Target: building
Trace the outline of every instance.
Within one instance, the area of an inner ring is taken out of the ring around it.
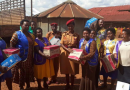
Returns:
[[[48,31],[52,31],[51,30],[50,24],[54,22],[58,23],[58,30],[62,31],[62,32],[67,30],[66,22],[70,19],[74,18],[75,20],[75,31],[81,35],[82,37],[82,31],[85,25],[86,21],[90,18],[95,17],[101,19],[99,18],[103,18],[103,17],[90,11],[83,8],[77,5],[77,4],[70,0],[69,0],[65,2],[64,2],[61,4],[54,7],[50,9],[40,13],[41,14],[39,14],[34,17],[37,17],[37,20],[38,26],[42,28],[43,30],[43,36],[45,36]]]
[[[88,9],[91,11],[104,17],[105,25],[106,28],[110,26],[115,27],[115,26],[118,27],[130,27],[130,5],[123,5],[121,6],[104,7],[100,7]]]

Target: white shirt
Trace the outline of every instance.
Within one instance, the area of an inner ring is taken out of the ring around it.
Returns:
[[[112,40],[108,40],[107,44],[106,45],[106,53],[110,53],[109,50],[109,44],[110,44]]]
[[[130,41],[126,42],[123,41],[120,47],[119,48],[119,61],[122,66],[130,66]]]

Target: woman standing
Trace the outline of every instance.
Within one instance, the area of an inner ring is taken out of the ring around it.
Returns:
[[[107,31],[107,36],[109,40],[106,40],[104,43],[104,56],[107,55],[112,54],[117,41],[115,38],[115,36],[116,32],[114,28],[108,28]],[[101,75],[103,75],[104,83],[103,88],[107,87],[107,80],[108,76],[111,77],[111,85],[109,90],[113,90],[114,86],[115,81],[116,82],[118,71],[117,70],[107,73],[106,73],[104,68],[102,65],[101,71]]]
[[[103,54],[100,52],[101,46],[101,42],[99,38],[98,39],[97,34],[95,30],[91,30],[90,37],[96,41],[96,44],[98,52],[98,63],[96,72],[95,77],[96,75],[96,86],[98,89],[98,81],[100,81],[99,72],[100,74],[100,56],[101,58]]]
[[[38,45],[35,46],[35,50],[34,57],[35,58],[34,61],[34,75],[37,79],[38,85],[38,90],[42,90],[41,83],[42,78],[44,82],[44,83],[43,87],[48,89],[48,86],[46,82],[48,80],[46,79],[55,75],[54,70],[53,64],[53,60],[47,59],[50,58],[43,53],[43,49],[45,46],[49,46],[50,44],[46,37],[42,37],[42,30],[41,28],[37,28],[35,32],[36,33],[36,37],[35,41],[36,41]]]
[[[34,40],[35,40],[34,36],[28,32],[29,26],[29,21],[27,20],[22,20],[20,23],[20,24],[22,28],[22,30],[18,31],[15,32],[12,37],[10,41],[10,46],[13,47],[20,48],[20,56],[22,60],[17,66],[14,71],[14,81],[15,83],[19,83],[20,89],[21,90],[23,90],[23,87],[26,82],[27,86],[26,88],[29,89],[30,87],[30,81],[34,81],[33,70],[33,54],[34,50],[33,52],[34,45],[37,45]],[[19,73],[18,71],[19,68]]]
[[[88,28],[84,28],[83,33],[83,37],[85,37],[81,39],[79,43],[79,48],[82,49],[88,53],[87,55],[81,57],[80,60],[83,61],[81,60],[86,60],[86,61],[85,65],[82,65],[82,78],[80,83],[80,87],[79,90],[97,90],[96,85],[96,80],[95,76],[98,62],[98,53],[96,47],[96,42],[92,39],[90,37],[91,30]]]
[[[66,90],[68,90],[70,88],[69,81],[69,74],[71,74],[71,86],[73,89],[74,79],[74,75],[79,73],[79,65],[68,59],[68,57],[69,53],[73,52],[72,48],[78,48],[79,39],[79,35],[78,34],[74,32],[74,25],[75,27],[74,19],[72,19],[68,21],[67,22],[66,24],[68,28],[68,31],[67,31],[62,34],[61,43],[62,48],[61,51],[61,55],[60,66],[61,74],[66,74],[66,84],[67,82],[65,89]]]
[[[123,35],[123,40],[119,48],[119,55],[118,53],[119,57],[119,66],[118,70],[119,68],[118,75],[118,81],[125,82],[130,84],[130,30],[126,29],[124,29],[122,33],[123,34],[122,37]]]
[[[7,71],[7,68],[5,67],[1,67],[0,65],[0,72],[6,73],[4,75],[0,76],[0,90],[1,90],[1,81],[2,83],[5,79],[6,80],[6,84],[9,90],[12,90],[12,79],[11,81],[12,75],[11,70]],[[6,48],[6,44],[4,40],[0,37],[0,63],[1,63],[7,58],[5,54],[4,54],[2,50]]]

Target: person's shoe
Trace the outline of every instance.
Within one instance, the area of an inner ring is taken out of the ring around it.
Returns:
[[[62,90],[67,90],[71,89],[70,86],[71,85],[66,85],[64,89]]]
[[[98,83],[101,84],[102,83],[100,79],[98,79]]]

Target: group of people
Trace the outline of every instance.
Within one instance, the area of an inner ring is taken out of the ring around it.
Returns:
[[[26,89],[31,90],[30,86],[30,82],[34,82],[35,78],[36,78],[38,85],[38,90],[42,90],[41,80],[45,81],[44,82],[43,84],[44,88],[48,89],[49,88],[48,84],[54,83],[58,84],[57,78],[57,74],[60,66],[60,70],[61,74],[65,74],[66,76],[66,85],[64,89],[65,90],[75,90],[74,87],[74,79],[75,75],[79,73],[79,64],[74,62],[68,58],[69,54],[73,52],[72,48],[74,48],[83,49],[87,54],[88,55],[81,56],[79,60],[81,61],[86,60],[86,62],[82,67],[82,76],[79,88],[79,90],[97,90],[98,88],[98,82],[100,78],[99,75],[103,75],[104,85],[103,83],[102,88],[106,88],[107,86],[107,76],[111,77],[111,86],[109,90],[114,90],[114,84],[116,81],[118,76],[118,80],[129,83],[130,83],[129,74],[130,62],[129,64],[130,55],[129,51],[130,47],[130,31],[126,29],[124,29],[122,34],[123,38],[122,41],[118,41],[115,37],[116,32],[114,28],[108,28],[106,31],[103,27],[104,23],[102,19],[99,19],[92,23],[89,28],[85,27],[83,30],[83,38],[80,38],[79,34],[76,33],[74,29],[75,25],[74,19],[70,19],[72,20],[68,20],[66,24],[68,28],[68,30],[64,32],[57,31],[57,28],[58,24],[56,23],[52,23],[51,26],[52,31],[47,33],[46,37],[42,37],[43,33],[44,33],[41,28],[36,28],[36,24],[35,22],[31,22],[31,23],[27,20],[23,20],[20,22],[21,30],[14,32],[14,33],[10,41],[10,47],[19,48],[20,48],[20,52],[19,56],[21,57],[22,61],[17,64],[12,70],[7,71],[7,67],[4,67],[0,66],[0,71],[5,74],[1,76],[0,75],[0,80],[1,82],[5,80],[6,80],[6,83],[9,90],[12,90],[12,79],[14,81],[13,82],[19,84],[20,90],[24,90],[24,86],[26,83]],[[43,53],[43,48],[47,46],[51,45],[50,41],[53,37],[61,39],[60,46],[60,56],[52,59],[48,56]],[[100,72],[100,61],[104,56],[114,54],[115,59],[117,63],[115,63],[118,68],[116,70],[109,73],[106,73],[104,68],[103,65]],[[4,40],[0,37],[0,63],[3,61],[7,58],[5,54],[4,54],[2,50],[6,48],[6,44]],[[69,83],[69,77],[71,74],[71,86]],[[29,32],[29,27],[30,25],[33,32]]]

